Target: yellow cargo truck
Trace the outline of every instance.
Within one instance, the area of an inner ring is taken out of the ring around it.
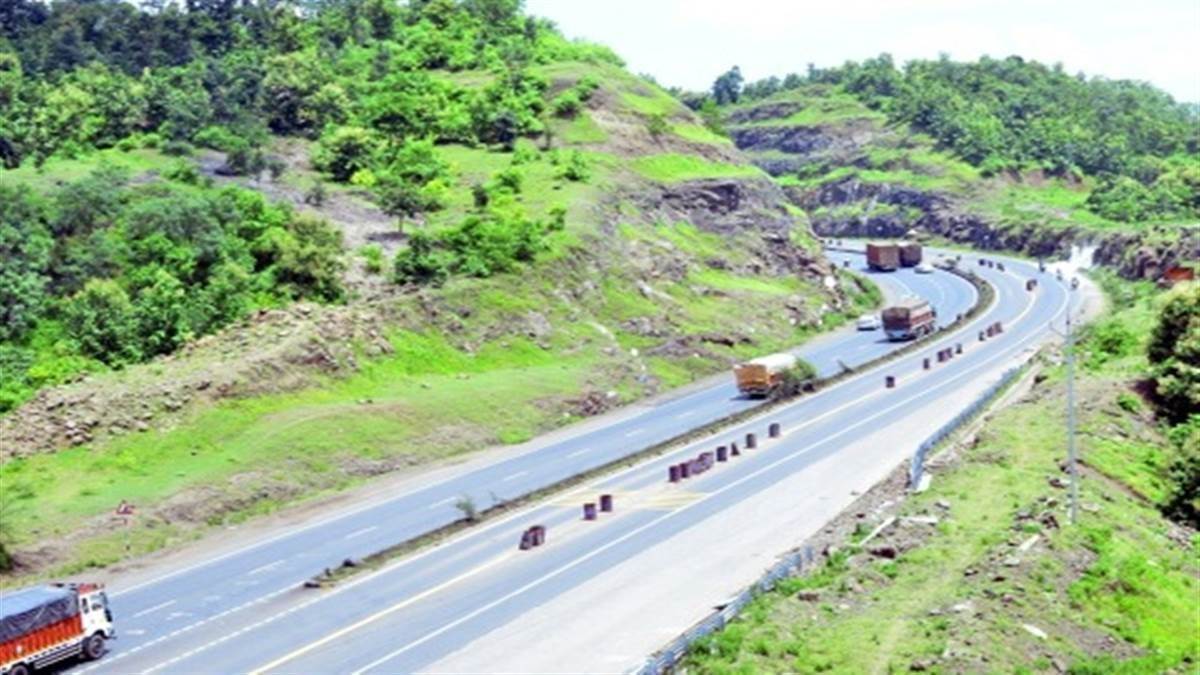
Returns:
[[[790,354],[779,353],[757,358],[735,366],[734,370],[735,378],[739,391],[746,396],[755,397],[765,397],[769,395],[784,382],[785,374],[797,365],[798,361],[796,357]]]

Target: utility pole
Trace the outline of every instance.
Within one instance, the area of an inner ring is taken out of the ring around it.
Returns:
[[[1070,478],[1070,491],[1069,522],[1074,525],[1077,521],[1078,511],[1078,478],[1076,436],[1075,385],[1075,356],[1073,322],[1069,303],[1065,323],[1065,333],[1060,333],[1051,325],[1052,330],[1065,338],[1066,344],[1067,377],[1068,467]]]
[[[1077,520],[1078,506],[1078,481],[1076,437],[1075,388],[1075,358],[1073,324],[1069,308],[1066,321],[1067,370],[1068,461],[1070,476],[1070,487],[1071,497],[1069,515],[1070,524],[1075,524]]]

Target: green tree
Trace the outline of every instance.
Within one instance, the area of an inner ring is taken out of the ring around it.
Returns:
[[[27,191],[0,182],[0,340],[21,340],[33,326],[44,309],[47,297],[46,291],[49,281],[47,270],[50,259],[52,244],[43,205],[31,198]]]
[[[741,96],[744,79],[738,66],[734,66],[728,71],[719,76],[714,82],[712,88],[712,95],[718,105],[723,105],[737,103]]]
[[[1166,418],[1178,424],[1200,410],[1200,286],[1191,285],[1173,292],[1165,303],[1148,346],[1147,354],[1155,377],[1157,395]]]
[[[124,289],[113,280],[90,280],[79,293],[71,297],[64,307],[64,316],[69,332],[79,345],[83,353],[109,365],[117,366],[138,361],[142,358],[136,310]]]

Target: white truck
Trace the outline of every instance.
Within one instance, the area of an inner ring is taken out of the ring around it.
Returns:
[[[32,587],[0,595],[0,675],[28,675],[34,670],[72,658],[80,657],[86,660],[99,659],[105,652],[105,641],[115,636],[112,616],[103,588],[98,584],[81,583],[77,584],[56,584]]]

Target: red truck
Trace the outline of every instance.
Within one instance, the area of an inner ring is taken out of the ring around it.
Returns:
[[[112,617],[103,588],[96,584],[81,583],[38,586],[0,595],[0,675],[28,675],[33,670],[75,657],[91,660],[100,658],[105,652],[105,641],[115,636]]]
[[[907,298],[900,301],[895,305],[884,309],[882,313],[882,320],[884,329],[890,341],[900,341],[909,340],[933,333],[936,327],[935,321],[936,313],[925,299],[917,298]]]
[[[898,244],[900,264],[905,267],[913,267],[917,266],[922,262],[923,256],[923,251],[922,246],[919,242],[903,241]]]
[[[872,269],[882,271],[893,271],[899,268],[901,263],[901,257],[900,246],[894,243],[878,242],[867,243],[866,252],[868,266]]]

